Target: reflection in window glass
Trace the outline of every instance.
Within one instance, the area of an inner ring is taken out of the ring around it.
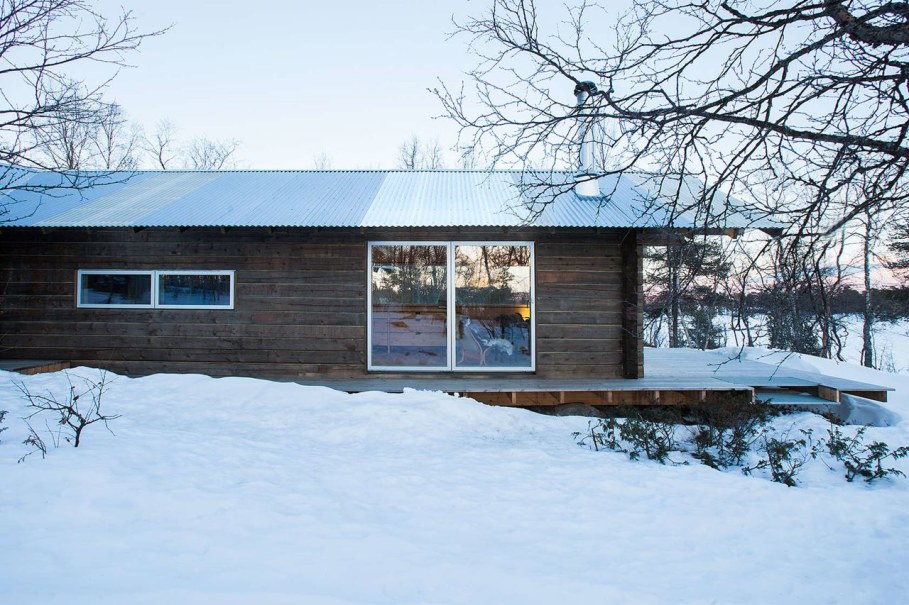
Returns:
[[[532,364],[531,347],[531,247],[524,245],[456,245],[455,250],[455,298],[457,329],[455,337],[455,360],[457,367],[529,368]]]
[[[158,292],[158,306],[231,306],[231,276],[227,274],[175,274],[159,273]]]
[[[79,300],[81,305],[137,305],[150,306],[152,302],[151,294],[152,278],[150,274],[144,273],[131,274],[127,273],[83,273],[80,277],[80,295]]]
[[[377,245],[372,247],[372,262],[371,291],[372,310],[371,325],[372,365],[382,367],[447,367],[447,246],[429,245]]]

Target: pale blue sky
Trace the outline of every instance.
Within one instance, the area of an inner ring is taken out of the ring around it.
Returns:
[[[475,61],[466,54],[466,39],[447,40],[452,17],[488,10],[487,0],[416,1],[410,0],[316,2],[280,0],[243,1],[235,0],[104,0],[99,4],[106,15],[116,13],[121,5],[134,11],[139,28],[148,30],[174,25],[165,35],[145,42],[140,52],[129,59],[135,68],[123,70],[110,86],[108,96],[121,104],[129,116],[150,130],[164,117],[174,122],[184,137],[203,135],[215,138],[235,138],[241,141],[240,158],[244,168],[312,168],[313,157],[325,151],[335,168],[393,167],[399,145],[412,135],[450,145],[455,141],[456,129],[450,122],[431,119],[442,111],[438,102],[426,89],[435,85],[437,76],[456,85]]]

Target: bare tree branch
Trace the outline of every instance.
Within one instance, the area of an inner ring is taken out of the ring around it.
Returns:
[[[743,201],[752,216],[771,216],[791,222],[794,235],[834,231],[868,211],[906,205],[909,147],[909,6],[904,2],[873,2],[869,0],[728,0],[635,0],[628,12],[613,23],[603,7],[580,0],[563,12],[564,19],[541,18],[534,0],[493,0],[491,9],[456,26],[478,61],[459,88],[441,82],[434,90],[447,114],[461,126],[460,147],[475,147],[490,153],[492,163],[558,169],[575,169],[582,132],[592,135],[598,148],[598,175],[650,173],[675,214],[684,212],[706,223],[720,219],[730,196]],[[570,90],[589,79],[598,86],[581,108],[576,106]],[[695,199],[683,195],[678,185],[692,178],[703,184]],[[542,204],[555,200],[555,191]]]

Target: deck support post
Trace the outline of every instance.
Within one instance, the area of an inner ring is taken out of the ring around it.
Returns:
[[[840,394],[838,390],[834,388],[819,385],[817,389],[818,396],[819,398],[838,403],[840,402]]]

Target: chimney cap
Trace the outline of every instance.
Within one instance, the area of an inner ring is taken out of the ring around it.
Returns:
[[[598,89],[595,83],[591,81],[582,81],[577,83],[574,89],[574,94],[577,95],[581,93],[594,94],[598,92]]]

